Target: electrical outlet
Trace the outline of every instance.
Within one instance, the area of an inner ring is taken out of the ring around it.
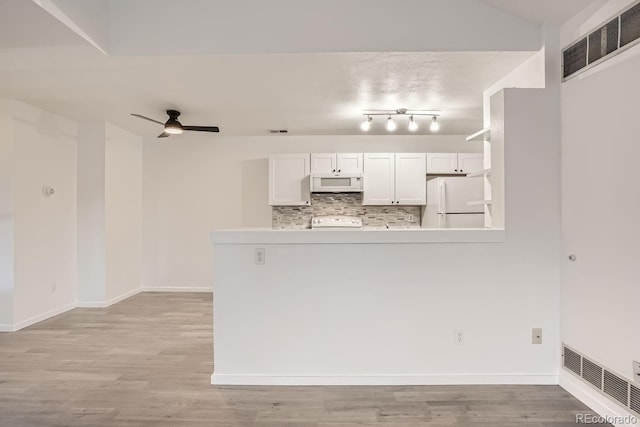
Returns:
[[[640,362],[638,361],[633,361],[633,367],[634,377],[634,381],[640,383]]]
[[[255,264],[258,265],[264,265],[266,260],[265,258],[266,256],[266,252],[265,248],[256,248],[255,251]]]
[[[532,344],[542,344],[542,328],[533,328],[532,331]]]
[[[407,221],[410,222],[414,222],[415,220],[415,216],[412,214],[408,214],[407,217]]]
[[[54,281],[51,285],[51,292],[54,293],[56,292],[57,288],[57,283],[55,282]]]
[[[464,343],[464,331],[460,330],[455,330],[454,333],[454,344],[457,345],[463,345]]]

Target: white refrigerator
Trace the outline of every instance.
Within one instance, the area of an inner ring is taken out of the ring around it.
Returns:
[[[451,177],[449,178],[436,178],[427,182],[427,204],[423,210],[422,221],[422,227],[429,228],[484,228],[484,205],[469,206],[467,202],[484,200],[484,184],[482,179],[461,177]]]

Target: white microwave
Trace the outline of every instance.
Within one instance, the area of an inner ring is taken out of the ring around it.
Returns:
[[[347,192],[363,192],[363,179],[362,174],[346,174],[335,173],[331,174],[311,174],[311,192],[330,192],[334,193]]]

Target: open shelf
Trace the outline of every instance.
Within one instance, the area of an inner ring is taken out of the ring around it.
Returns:
[[[478,201],[471,201],[467,202],[467,205],[470,206],[489,205],[493,204],[491,200],[480,200]]]
[[[479,171],[475,172],[466,174],[466,177],[470,178],[477,177],[482,177],[487,176],[491,174],[491,169],[489,168],[490,169],[486,169]]]
[[[490,141],[490,128],[486,128],[474,133],[466,138],[466,141]]]

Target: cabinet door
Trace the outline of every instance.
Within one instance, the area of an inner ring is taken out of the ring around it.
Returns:
[[[310,153],[304,153],[302,154],[287,154],[273,155],[269,157],[269,204],[273,206],[285,206],[310,205]]]
[[[471,173],[480,171],[484,169],[483,154],[481,153],[458,153],[458,171],[461,173]]]
[[[337,163],[337,171],[343,173],[363,173],[363,153],[336,153]]]
[[[405,205],[426,205],[426,155],[423,153],[395,153],[395,200],[396,204]]]
[[[426,157],[427,159],[427,166],[426,166],[428,174],[454,174],[458,173],[458,166],[457,153],[427,153]]]
[[[336,158],[336,154],[332,153],[311,153],[311,173],[315,174],[320,173],[332,173],[337,171]]]
[[[394,190],[395,174],[395,155],[392,153],[364,153],[364,173],[363,177],[364,181],[363,186],[364,191],[363,198],[363,205],[389,205],[394,204],[395,188]]]

